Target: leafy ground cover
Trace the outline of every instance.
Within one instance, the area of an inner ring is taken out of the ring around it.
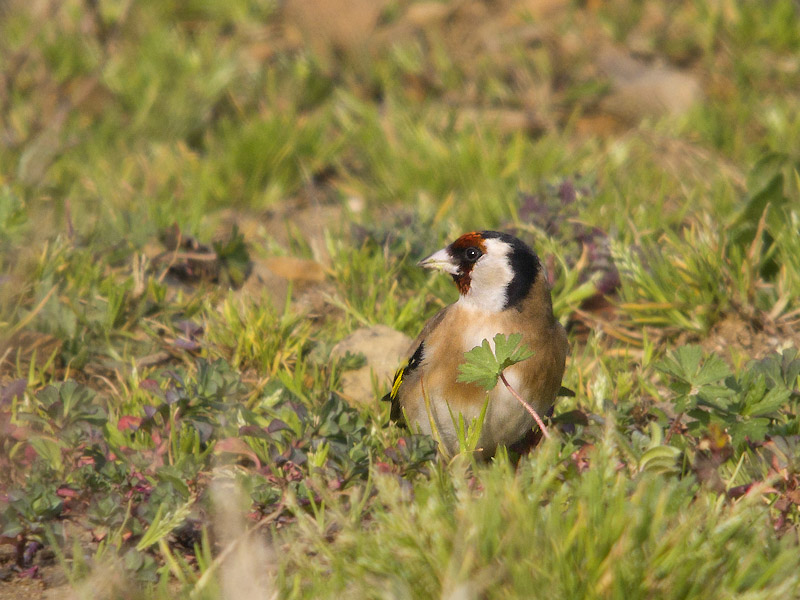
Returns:
[[[0,597],[190,598],[347,597],[784,598],[800,595],[800,359],[796,350],[800,336],[800,21],[796,2],[562,2],[236,1],[232,2],[10,0],[0,13]],[[443,459],[430,439],[386,426],[388,407],[378,401],[390,382],[374,380],[374,402],[356,403],[342,393],[344,376],[364,363],[362,355],[330,356],[335,344],[360,327],[383,324],[410,335],[457,293],[443,277],[431,278],[412,265],[463,231],[486,228],[511,230],[538,249],[553,285],[555,312],[568,329],[572,350],[564,383],[577,395],[559,400],[546,439],[529,455],[477,463],[469,452]]]

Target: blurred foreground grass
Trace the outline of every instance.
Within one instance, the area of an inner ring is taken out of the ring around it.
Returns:
[[[759,2],[374,1],[199,2],[10,0],[0,8],[0,530],[2,577],[12,591],[28,578],[87,597],[454,597],[797,597],[800,440],[797,343],[800,304],[800,21],[795,1]],[[444,278],[427,279],[412,264],[462,231],[488,228],[511,230],[537,247],[553,284],[556,313],[569,328],[572,348],[565,384],[578,392],[555,407],[557,436],[512,467],[505,454],[486,466],[464,454],[445,465],[428,439],[384,426],[388,409],[377,401],[389,381],[375,381],[375,402],[351,403],[342,395],[344,375],[364,362],[357,355],[331,359],[333,345],[359,327],[384,324],[411,335],[455,292]]]

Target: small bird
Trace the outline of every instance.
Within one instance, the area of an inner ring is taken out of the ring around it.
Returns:
[[[455,423],[460,412],[467,423],[479,417],[486,400],[486,390],[478,385],[457,381],[458,367],[464,360],[464,354],[487,339],[491,345],[495,334],[522,334],[522,342],[534,352],[533,356],[506,369],[503,374],[512,388],[541,416],[548,412],[560,390],[568,347],[566,332],[554,316],[549,286],[538,257],[534,251],[514,236],[494,231],[477,231],[464,234],[452,243],[419,262],[419,266],[444,271],[452,276],[460,295],[457,301],[441,310],[427,322],[410,349],[408,362],[395,373],[391,391],[383,399],[391,402],[390,419],[401,426],[411,426],[412,430],[432,435],[431,418],[447,451],[451,456],[459,450]],[[478,447],[485,459],[493,456],[498,446],[522,444],[531,439],[534,419],[502,382],[491,390]],[[427,395],[430,411],[429,415],[423,395]]]

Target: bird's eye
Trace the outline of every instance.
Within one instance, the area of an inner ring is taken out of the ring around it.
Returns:
[[[465,250],[465,258],[470,262],[474,262],[482,256],[482,252],[478,248],[474,247],[470,247]]]

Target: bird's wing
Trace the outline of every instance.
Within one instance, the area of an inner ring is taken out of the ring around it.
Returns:
[[[411,346],[412,352],[410,357],[403,366],[398,369],[394,376],[390,392],[384,396],[381,401],[391,401],[390,421],[395,422],[398,426],[405,427],[406,425],[400,400],[400,389],[403,384],[419,376],[418,368],[422,360],[424,349],[425,340],[430,333],[442,320],[450,307],[450,305],[441,310],[428,321]]]

